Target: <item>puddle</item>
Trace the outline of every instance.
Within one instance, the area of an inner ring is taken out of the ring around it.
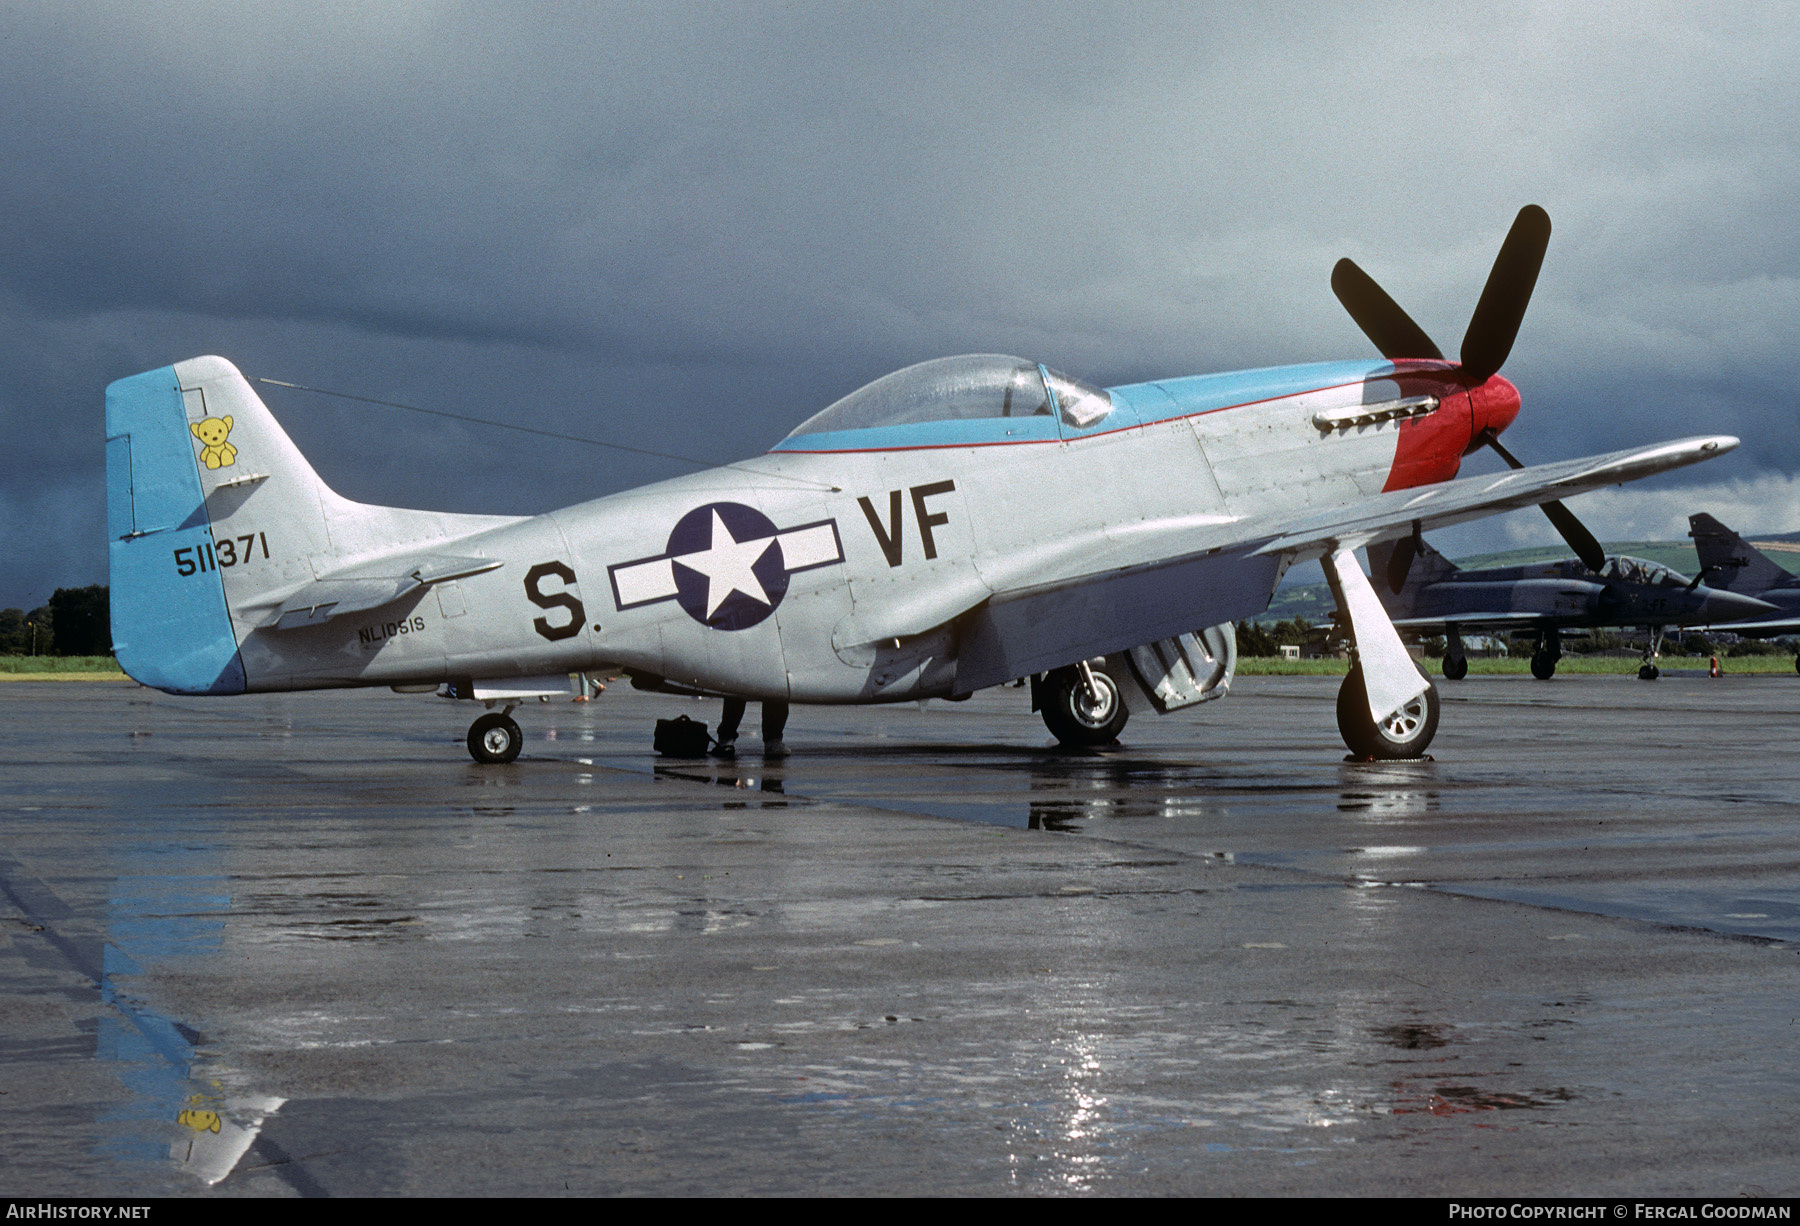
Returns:
[[[1377,1029],[1374,1034],[1378,1040],[1390,1046],[1403,1050],[1429,1050],[1447,1046],[1450,1040],[1444,1036],[1448,1027],[1438,1024],[1406,1023]]]
[[[1219,801],[1194,789],[1218,783],[1214,773],[1201,768],[1104,757],[1072,759],[1064,755],[1010,755],[1011,762],[988,758],[926,770],[907,770],[889,780],[808,773],[807,765],[831,770],[832,759],[802,764],[797,776],[792,759],[773,772],[753,773],[748,762],[653,761],[650,772],[657,776],[745,791],[790,795],[793,800],[837,803],[1004,828],[1070,832],[1080,830],[1084,821],[1144,818],[1191,818],[1211,815]],[[787,802],[726,802],[726,808],[781,807]],[[642,769],[625,759],[612,765],[626,769]]]
[[[1576,1096],[1565,1088],[1525,1091],[1493,1091],[1467,1085],[1444,1083],[1423,1090],[1396,1082],[1394,1088],[1402,1093],[1388,1109],[1393,1115],[1424,1114],[1435,1116],[1453,1116],[1481,1112],[1551,1108],[1572,1101]]]
[[[1553,888],[1484,883],[1480,884],[1440,883],[1434,887],[1442,892],[1550,908],[1646,921],[1682,928],[1694,928],[1770,941],[1800,943],[1800,887],[1743,883],[1734,887],[1726,882],[1707,889],[1627,883],[1563,884]]]

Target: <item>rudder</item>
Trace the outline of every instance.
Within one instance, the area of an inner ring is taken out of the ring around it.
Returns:
[[[1388,574],[1390,563],[1401,541],[1387,541],[1372,543],[1366,547],[1372,583],[1380,600],[1391,616],[1404,618],[1412,616],[1422,588],[1458,572],[1458,567],[1421,538],[1407,573],[1406,581],[1398,594],[1391,589]]]
[[[174,693],[240,693],[246,688],[241,658],[211,546],[210,520],[196,467],[193,442],[176,368],[172,365],[117,381],[106,389],[106,468],[111,624],[115,654],[122,668],[138,682]]]

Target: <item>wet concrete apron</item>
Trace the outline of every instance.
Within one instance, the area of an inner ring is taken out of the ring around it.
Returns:
[[[1800,682],[1784,679],[1478,679],[1450,687],[1434,762],[1345,764],[1332,724],[1333,680],[1253,678],[1192,716],[1134,720],[1116,751],[1057,753],[1018,690],[917,710],[796,709],[784,763],[757,756],[754,708],[736,762],[666,763],[648,754],[650,722],[681,711],[716,720],[714,706],[613,690],[597,703],[523,709],[528,749],[512,767],[475,767],[459,748],[469,709],[383,693],[182,701],[128,686],[0,686],[9,733],[0,758],[0,1159],[8,1192],[204,1194],[1005,1192],[1794,1193],[1800,830]]]

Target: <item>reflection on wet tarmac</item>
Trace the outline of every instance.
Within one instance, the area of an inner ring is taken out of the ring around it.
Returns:
[[[1338,811],[1369,823],[1404,822],[1433,814],[1439,810],[1439,794],[1436,788],[1436,762],[1408,763],[1361,763],[1342,767],[1342,783],[1337,805]]]
[[[793,803],[835,802],[1005,828],[1061,833],[1116,833],[1125,837],[1130,823],[1162,823],[1193,832],[1242,827],[1243,818],[1271,801],[1289,802],[1313,788],[1346,820],[1365,827],[1421,828],[1446,817],[1445,764],[1435,760],[1384,763],[1344,762],[1335,766],[1336,786],[1244,774],[1200,762],[1159,759],[1120,749],[1067,753],[1056,750],[934,745],[884,748],[885,773],[862,771],[863,760],[834,750],[795,756],[777,766],[757,765],[754,759],[686,765],[652,760],[656,777],[790,796]],[[1463,885],[1452,876],[1437,877],[1430,864],[1443,853],[1518,852],[1592,846],[1597,836],[1584,832],[1578,839],[1472,842],[1460,837],[1452,848],[1400,841],[1321,849],[1271,851],[1252,846],[1221,853],[1232,862],[1291,870],[1322,871],[1373,884],[1423,887],[1539,905],[1584,910],[1785,940],[1800,940],[1800,891],[1764,890],[1752,896],[1698,891],[1587,889],[1564,891]],[[605,760],[617,768],[642,769],[643,756],[614,754]],[[1654,839],[1660,836],[1620,832],[1605,841]],[[754,807],[754,802],[732,801],[726,808]]]
[[[92,1056],[113,1072],[127,1096],[97,1113],[93,1146],[95,1156],[112,1163],[168,1165],[209,1184],[225,1179],[255,1140],[264,1119],[282,1104],[280,1098],[229,1091],[222,1068],[203,1073],[197,1047],[203,1039],[195,1030],[150,1008],[130,992],[130,978],[179,960],[216,957],[230,900],[227,878],[215,872],[217,849],[200,843],[126,838],[112,848],[116,868],[95,937],[66,935],[83,927],[79,914],[13,862],[0,860],[0,886],[63,963],[93,984]]]
[[[1393,1088],[1397,1097],[1388,1110],[1393,1115],[1423,1114],[1442,1117],[1480,1112],[1546,1108],[1571,1102],[1576,1096],[1566,1088],[1532,1091],[1487,1091],[1474,1086],[1440,1083],[1424,1089],[1404,1082],[1395,1082]]]

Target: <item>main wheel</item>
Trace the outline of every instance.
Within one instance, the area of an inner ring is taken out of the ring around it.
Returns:
[[[1448,680],[1461,680],[1465,678],[1468,672],[1468,663],[1466,657],[1455,657],[1445,656],[1442,663],[1442,674]]]
[[[1127,722],[1129,714],[1117,682],[1101,669],[1090,668],[1095,691],[1090,694],[1078,670],[1071,667],[1053,671],[1047,678],[1047,692],[1041,714],[1048,729],[1063,745],[1088,746],[1107,744],[1115,741]]]
[[[1660,675],[1660,670],[1657,665],[1647,663],[1641,666],[1637,673],[1640,680],[1650,681],[1658,679]]]
[[[476,762],[486,764],[503,764],[512,762],[520,753],[523,740],[521,729],[507,714],[491,712],[476,719],[470,728],[467,737],[468,750]]]
[[[1540,652],[1532,655],[1530,662],[1530,668],[1533,676],[1541,680],[1548,680],[1553,677],[1556,669],[1557,659]]]
[[[1359,664],[1353,667],[1340,688],[1336,710],[1340,732],[1348,748],[1358,757],[1389,760],[1421,757],[1434,737],[1439,720],[1440,700],[1435,687],[1430,685],[1424,692],[1377,725],[1370,714],[1363,672]]]

